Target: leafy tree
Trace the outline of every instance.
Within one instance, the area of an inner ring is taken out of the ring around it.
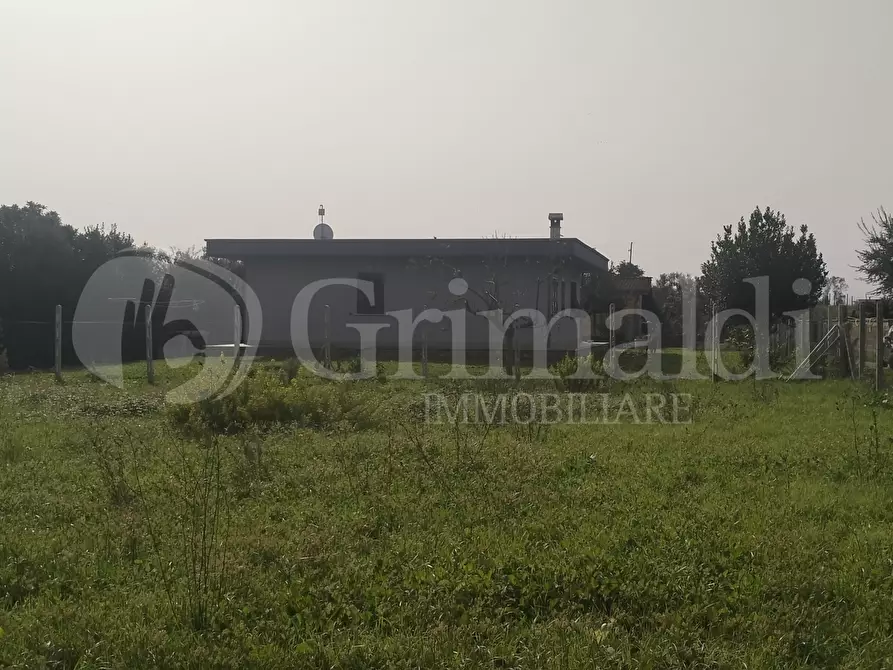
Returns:
[[[644,277],[644,273],[640,267],[627,261],[623,261],[613,266],[607,271],[593,271],[589,273],[582,287],[581,294],[581,307],[592,316],[605,315],[609,312],[610,305],[614,304],[616,309],[623,309],[625,301],[625,292],[622,285],[624,279],[635,279]],[[656,314],[663,323],[662,307],[649,292],[643,296],[643,308]],[[593,321],[594,337],[608,337],[608,332],[603,319],[595,318]],[[616,335],[619,341],[624,337],[625,329],[621,329]]]
[[[893,218],[882,207],[877,213],[872,215],[873,224],[866,224],[863,219],[859,225],[860,229],[864,236],[866,248],[857,252],[860,260],[859,271],[869,283],[876,285],[875,294],[885,298],[893,298]]]
[[[644,271],[637,265],[629,261],[621,261],[612,267],[611,271],[614,276],[621,278],[639,278],[644,276]]]
[[[611,303],[619,303],[621,295],[616,283],[617,277],[613,270],[608,271],[594,270],[588,274],[581,288],[581,307],[591,314],[604,314],[608,312]]]
[[[84,285],[96,268],[121,250],[133,246],[132,238],[113,227],[96,226],[80,231],[62,223],[58,214],[35,202],[29,202],[24,206],[0,206],[0,320],[2,327],[0,350],[5,350],[11,368],[48,366],[53,362],[53,324],[56,304],[63,305],[63,320],[70,321]]]
[[[207,252],[207,245],[203,245],[199,254],[200,258],[216,264],[222,267],[242,279],[244,279],[245,273],[245,269],[244,262],[240,260],[234,260],[223,258],[209,256]]]
[[[827,281],[827,273],[824,261],[816,246],[816,240],[804,224],[799,229],[799,235],[786,222],[784,215],[767,207],[764,211],[755,208],[747,221],[742,217],[735,228],[731,225],[724,226],[723,232],[711,245],[711,258],[702,265],[704,294],[720,309],[741,309],[753,315],[755,310],[755,291],[753,285],[744,282],[748,278],[769,277],[769,316],[776,322],[785,311],[801,309],[817,304]],[[803,296],[794,291],[794,281],[802,278],[809,282],[808,290]]]
[[[846,303],[849,287],[846,281],[842,278],[838,276],[832,276],[828,278],[827,283],[822,294],[822,303],[829,305],[838,305]]]
[[[702,283],[696,278],[689,274],[678,272],[662,273],[657,279],[652,290],[652,297],[662,322],[662,345],[667,346],[679,346],[683,341],[683,326],[684,322],[683,301],[685,294],[694,290],[696,303],[696,323],[697,333],[702,333],[704,326],[709,319],[709,312],[708,301],[703,290]]]

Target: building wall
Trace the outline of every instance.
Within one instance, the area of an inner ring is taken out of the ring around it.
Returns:
[[[473,293],[489,291],[498,295],[507,313],[519,308],[536,308],[549,315],[549,272],[556,266],[546,259],[398,259],[267,257],[245,258],[245,280],[257,294],[263,310],[262,346],[291,351],[292,308],[299,291],[313,282],[338,278],[356,279],[359,273],[380,273],[383,278],[384,312],[411,309],[414,318],[426,307],[445,311],[457,309],[465,320],[466,349],[487,350],[490,324],[485,318],[465,311],[463,303],[449,292],[448,284],[458,273],[467,281],[470,291],[465,295],[474,311],[486,309],[485,303]],[[358,349],[361,335],[349,324],[385,324],[377,334],[377,347],[398,347],[397,320],[391,316],[358,314],[358,291],[352,287],[336,285],[320,289],[313,298],[306,323],[295,314],[294,328],[307,327],[311,346],[320,348],[325,340],[325,306],[329,305],[329,335],[332,348]],[[445,319],[439,323],[423,323],[415,330],[414,341],[418,347],[424,331],[431,349],[448,349],[453,341],[453,328],[461,328]],[[565,281],[556,281],[558,309],[571,307],[571,283],[575,282],[579,298],[581,265],[572,259],[559,264],[556,274]],[[579,340],[573,319],[563,318],[556,322],[550,333],[550,349],[575,349]],[[531,328],[519,330],[520,347],[529,348],[533,339]]]

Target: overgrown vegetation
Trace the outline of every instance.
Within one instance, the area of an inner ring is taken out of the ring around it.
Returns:
[[[338,426],[346,426],[354,430],[364,430],[379,426],[382,422],[381,399],[368,383],[332,382],[315,376],[300,367],[290,379],[282,373],[267,369],[257,370],[231,394],[222,398],[205,399],[195,403],[171,405],[167,413],[173,423],[194,434],[200,434],[206,431],[219,434],[240,432],[252,426],[289,423],[320,429],[328,429]]]
[[[472,389],[486,399],[555,387],[532,381],[404,382],[341,384],[261,366],[234,396],[187,409],[162,408],[161,395],[194,372],[159,366],[157,387],[144,386],[139,368],[128,369],[125,393],[72,373],[61,386],[44,374],[2,378],[0,457],[0,665],[7,667],[592,667],[879,667],[893,654],[890,497],[892,417],[884,398],[842,381],[807,383],[617,382],[580,393],[613,401],[657,392],[691,393],[692,424],[632,423],[579,425],[486,421],[423,423],[423,393],[436,391],[456,400]]]

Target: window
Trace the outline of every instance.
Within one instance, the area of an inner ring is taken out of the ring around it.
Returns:
[[[383,275],[379,273],[358,273],[358,280],[371,282],[373,285],[374,301],[374,305],[370,305],[369,301],[364,293],[358,289],[357,294],[357,314],[384,314],[384,294]]]
[[[570,305],[571,309],[579,309],[579,300],[577,282],[571,280],[570,285]]]
[[[562,311],[567,308],[566,285],[566,281],[562,278],[560,286],[560,310]]]

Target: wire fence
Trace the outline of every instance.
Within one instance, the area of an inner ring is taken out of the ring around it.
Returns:
[[[2,322],[3,338],[6,343],[7,364],[13,369],[47,369],[56,366],[56,323],[52,321],[24,320],[26,321],[6,321]],[[80,328],[96,327],[96,338],[106,335],[108,327],[121,328],[121,361],[126,362],[145,359],[146,355],[145,321],[142,320],[131,327],[122,327],[122,322],[94,321],[61,321],[61,359],[58,364],[66,367],[73,366],[80,366],[91,361],[80,361],[74,346],[72,332],[75,323]],[[116,352],[109,352],[113,358]]]
[[[63,367],[80,367],[93,363],[119,363],[161,358],[173,348],[182,349],[181,355],[190,355],[217,341],[232,345],[235,339],[241,339],[241,314],[236,309],[238,321],[234,323],[234,314],[230,313],[228,321],[218,310],[204,313],[203,328],[197,328],[189,318],[177,318],[167,307],[188,307],[195,310],[201,301],[188,300],[154,304],[148,312],[151,316],[151,327],[147,328],[145,304],[129,306],[124,319],[78,320],[61,316],[64,312],[61,306],[56,306],[56,318],[30,318],[11,320],[0,320],[0,341],[4,346],[5,365],[14,370],[41,369],[55,369],[58,377]],[[113,346],[101,354],[106,360],[82,360],[74,345],[73,329],[76,325],[80,342],[87,341],[108,342],[110,335],[114,341],[120,336],[120,348]],[[172,347],[171,340],[182,335],[182,347]]]
[[[73,328],[78,325],[80,338],[91,339],[90,328],[96,328],[95,338],[107,341],[110,326],[120,332],[120,350],[106,352],[109,362],[115,363],[157,359],[172,352],[165,346],[176,336],[184,336],[182,356],[202,350],[212,342],[211,332],[197,328],[187,319],[169,319],[168,309],[147,310],[147,304],[129,305],[123,320],[76,320],[64,317],[64,309],[57,305],[55,319],[0,320],[0,335],[6,346],[6,365],[14,369],[54,369],[60,379],[62,368],[102,362],[81,360],[74,346]],[[865,301],[855,311],[848,306],[810,310],[808,340],[810,348],[823,341],[835,326],[842,331],[853,367],[853,376],[862,377],[865,367],[881,369],[887,356],[886,334],[893,321],[883,319],[882,304]],[[792,354],[797,348],[797,326],[781,322],[770,336],[770,349]],[[228,331],[229,337],[216,339],[234,347],[241,342],[241,314],[237,307]],[[164,307],[187,307],[194,311],[200,308],[200,301],[186,300],[155,304]],[[884,384],[884,374],[876,371],[875,378],[878,388]],[[152,316],[152,322],[147,329],[146,313]],[[149,375],[151,380],[153,367],[149,365]]]

